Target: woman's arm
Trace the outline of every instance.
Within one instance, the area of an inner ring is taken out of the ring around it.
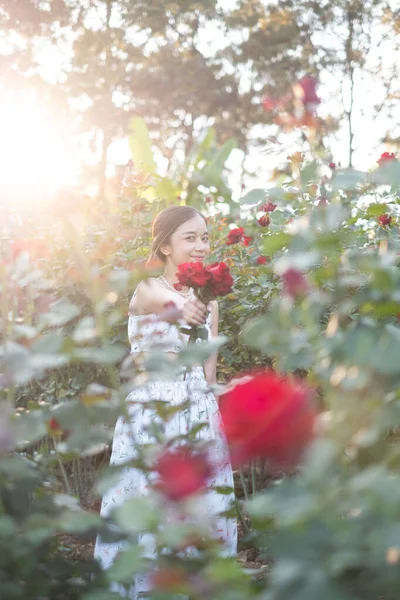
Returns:
[[[217,384],[216,372],[218,353],[216,352],[211,355],[207,359],[204,364],[205,377],[208,384]],[[219,309],[217,301],[211,301],[212,322],[211,331],[213,337],[218,337],[218,331]]]
[[[129,308],[129,313],[134,314],[159,313],[162,311],[164,304],[170,300],[175,300],[174,294],[168,290],[167,290],[158,282],[152,278],[147,278],[149,279],[141,281],[138,285],[135,293],[131,300]]]
[[[130,303],[129,310],[130,314],[150,314],[148,313],[161,314],[165,308],[165,304],[170,301],[174,302],[178,308],[182,310],[183,317],[188,324],[200,325],[205,323],[206,315],[206,306],[198,299],[194,298],[190,299],[185,302],[175,293],[167,289],[153,278],[150,278],[139,283],[136,292],[132,298]]]

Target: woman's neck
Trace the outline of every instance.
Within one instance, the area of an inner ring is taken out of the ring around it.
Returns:
[[[177,269],[175,265],[167,265],[164,270],[162,274],[162,275],[169,284],[170,286],[174,287],[175,284],[178,283],[177,274]],[[182,292],[188,292],[190,288],[186,287],[182,287]]]

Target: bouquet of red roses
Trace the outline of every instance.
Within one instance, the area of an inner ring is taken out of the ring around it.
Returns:
[[[205,304],[218,297],[227,295],[232,291],[233,281],[229,268],[224,262],[215,263],[207,266],[200,262],[184,263],[178,266],[177,278],[179,282],[174,286],[179,291],[183,286],[190,287],[194,290],[195,295]],[[207,339],[207,331],[201,331],[196,325],[190,329],[190,341],[195,340],[199,337]]]

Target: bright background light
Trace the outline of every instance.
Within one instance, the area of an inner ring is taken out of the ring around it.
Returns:
[[[57,190],[64,186],[72,185],[77,182],[79,171],[79,158],[73,146],[72,137],[61,117],[54,112],[46,111],[44,103],[22,91],[2,95],[0,103],[0,205],[19,205],[17,206],[47,204]]]

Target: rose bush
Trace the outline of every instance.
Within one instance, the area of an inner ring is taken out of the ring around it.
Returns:
[[[144,266],[150,221],[162,203],[150,203],[142,196],[152,177],[138,177],[107,210],[88,203],[85,223],[80,212],[61,215],[64,221],[9,214],[2,242],[1,280],[1,393],[9,408],[0,421],[1,560],[0,596],[13,599],[72,598],[91,600],[112,598],[108,588],[110,578],[128,586],[134,572],[151,572],[161,594],[189,593],[190,597],[230,598],[254,597],[293,600],[397,598],[399,582],[398,498],[399,492],[399,320],[399,163],[393,156],[368,174],[308,161],[302,153],[290,160],[291,174],[281,186],[250,192],[241,199],[241,220],[209,216],[213,253],[209,263],[226,262],[235,280],[234,289],[220,300],[221,332],[230,338],[220,352],[220,383],[244,372],[251,378],[227,391],[220,401],[233,453],[237,450],[240,464],[253,457],[253,469],[241,473],[251,481],[247,500],[237,499],[246,533],[241,540],[274,564],[252,576],[232,560],[219,556],[217,542],[206,535],[205,521],[195,499],[204,482],[206,465],[177,457],[172,473],[180,469],[182,488],[171,484],[171,460],[159,472],[161,488],[145,499],[132,499],[106,522],[93,510],[100,495],[116,474],[114,470],[95,473],[106,461],[114,420],[124,412],[125,395],[143,376],[143,368],[129,355],[126,339],[126,309],[134,286],[141,277],[157,272],[156,264],[147,272]],[[127,544],[110,572],[103,575],[92,561],[74,562],[65,548],[64,534],[91,540],[97,531]],[[156,533],[159,551],[155,561],[143,561],[136,549],[138,534]],[[175,409],[155,401],[154,440],[163,444],[163,423]],[[274,470],[296,466],[295,472],[265,484],[263,458]],[[158,356],[145,364],[148,377],[171,370]],[[152,447],[135,461],[146,475],[154,469]],[[318,417],[308,406],[309,388],[319,392]],[[164,495],[176,511],[187,500],[182,518],[165,510]],[[197,557],[182,556],[182,548],[197,547]],[[268,228],[257,222],[268,213]],[[170,305],[169,319],[180,318]],[[191,431],[187,440],[192,447],[196,431]],[[199,357],[187,355],[186,365]],[[263,373],[272,364],[274,373]]]

